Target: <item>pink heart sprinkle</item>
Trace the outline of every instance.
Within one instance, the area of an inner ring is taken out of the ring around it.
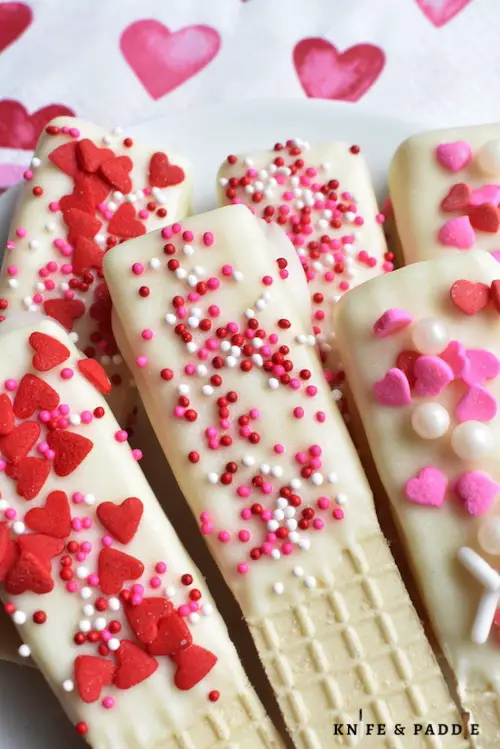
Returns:
[[[392,368],[387,372],[383,378],[374,384],[374,394],[376,399],[384,405],[397,407],[409,404],[412,400],[411,396],[410,387],[406,376],[399,368]]]
[[[489,422],[497,415],[497,403],[496,399],[490,392],[483,388],[478,386],[471,386],[468,391],[461,399],[457,405],[456,412],[457,419],[461,423],[472,420],[484,422]]]
[[[443,167],[452,172],[456,173],[465,167],[471,159],[472,153],[470,145],[464,141],[457,141],[452,143],[440,144],[436,149],[436,156],[437,160]]]
[[[390,309],[383,313],[374,324],[373,328],[375,335],[379,338],[385,338],[402,329],[409,325],[413,320],[412,315],[404,310],[395,308],[394,309]]]
[[[446,362],[453,372],[456,379],[464,377],[470,365],[469,361],[467,357],[465,347],[458,340],[452,340],[448,345],[444,352],[440,353],[440,358]]]
[[[491,203],[497,206],[500,202],[500,185],[489,184],[480,188],[472,189],[470,201],[471,205],[481,205],[484,203]]]
[[[433,466],[427,466],[420,470],[417,476],[407,481],[405,485],[405,494],[406,498],[413,502],[418,504],[439,507],[443,504],[447,489],[448,483],[447,476],[440,470]]]
[[[469,249],[475,244],[475,233],[468,216],[461,216],[449,220],[441,227],[438,233],[438,239],[444,245],[454,247],[461,249]]]
[[[482,385],[486,380],[490,380],[496,377],[500,372],[500,360],[492,353],[486,350],[480,349],[469,349],[466,353],[469,364],[468,370],[463,377],[464,381],[470,385]]]
[[[479,471],[470,471],[462,474],[455,483],[454,490],[457,495],[464,504],[466,511],[473,516],[480,516],[489,510],[500,488],[486,473]]]
[[[454,379],[454,374],[451,368],[444,360],[437,356],[428,356],[424,355],[419,357],[415,362],[414,371],[416,378],[414,389],[416,394],[425,397],[434,397],[440,394],[445,387]]]

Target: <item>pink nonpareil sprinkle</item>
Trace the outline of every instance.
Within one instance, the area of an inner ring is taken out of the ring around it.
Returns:
[[[105,535],[101,540],[101,542],[103,546],[108,547],[112,546],[113,541],[112,537]]]

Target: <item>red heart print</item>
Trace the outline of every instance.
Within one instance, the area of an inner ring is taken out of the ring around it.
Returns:
[[[137,605],[126,603],[124,607],[124,612],[129,624],[137,639],[144,644],[151,644],[158,636],[158,623],[163,619],[170,616],[173,611],[173,606],[172,602],[165,598],[146,597],[142,599],[141,603]]]
[[[127,239],[133,238],[143,234],[147,231],[144,226],[140,221],[136,220],[136,211],[130,203],[123,203],[113,215],[108,226],[108,232],[113,235]]]
[[[117,662],[117,669],[115,673],[113,682],[116,687],[123,690],[128,689],[142,682],[151,676],[158,669],[158,662],[135,644],[127,640],[122,640],[120,647],[115,654]]]
[[[32,534],[22,534],[18,540],[19,545],[22,552],[30,553],[35,556],[48,567],[50,568],[52,558],[61,554],[65,546],[64,542],[60,539],[41,533],[34,533]]]
[[[21,419],[25,419],[31,417],[37,409],[51,411],[57,407],[59,403],[59,395],[49,384],[42,380],[37,375],[27,374],[23,377],[18,387],[14,401],[14,412],[17,417]]]
[[[94,192],[90,183],[87,181],[80,180],[77,184],[76,182],[72,193],[64,196],[59,200],[59,206],[63,214],[73,209],[80,210],[93,216],[95,212],[96,201]]]
[[[36,442],[40,434],[41,428],[39,423],[32,421],[27,421],[17,426],[9,435],[0,438],[0,451],[6,460],[14,465],[18,465],[28,454]]]
[[[41,595],[46,594],[52,591],[54,587],[54,582],[52,578],[50,569],[47,569],[46,564],[34,555],[28,552],[21,552],[17,559],[10,569],[6,576],[5,583],[5,588],[10,595],[20,595],[28,591]]]
[[[16,489],[18,495],[28,501],[34,499],[39,493],[48,477],[51,469],[51,465],[49,461],[44,459],[32,457],[27,457],[16,466],[8,464],[5,469],[6,475],[18,483]]]
[[[385,55],[381,48],[370,44],[358,44],[340,53],[335,46],[325,39],[319,38],[307,38],[298,42],[293,51],[294,66],[300,82],[308,97],[356,102],[367,92],[381,74],[385,64]]]
[[[101,591],[106,595],[115,595],[120,592],[125,581],[139,579],[144,571],[144,565],[134,557],[112,548],[105,548],[100,551],[98,562],[98,572]]]
[[[454,305],[464,313],[470,316],[474,315],[486,307],[490,298],[490,289],[485,283],[474,283],[467,280],[458,280],[452,286],[450,290],[450,297]]]
[[[0,394],[0,436],[8,435],[14,428],[15,423],[13,407],[9,397],[5,394]]]
[[[104,369],[100,363],[92,359],[82,359],[77,362],[77,366],[82,375],[101,393],[105,395],[109,394],[112,388],[111,383]]]
[[[471,188],[466,183],[458,183],[453,185],[449,192],[441,203],[441,209],[446,212],[452,212],[464,210],[470,205],[472,194]]]
[[[45,534],[52,537],[64,539],[70,535],[71,531],[71,515],[70,508],[67,496],[63,491],[53,491],[48,496],[44,507],[34,508],[27,512],[24,519],[25,524],[30,530]]]
[[[85,703],[91,703],[96,702],[99,698],[103,688],[112,684],[115,672],[115,666],[112,661],[95,656],[82,655],[76,657],[74,665],[74,676],[79,695]]]
[[[149,166],[149,182],[152,187],[156,187],[163,188],[181,183],[185,178],[185,174],[182,168],[178,166],[170,164],[168,156],[162,152],[155,152],[151,158]]]
[[[34,150],[41,132],[52,119],[61,116],[74,116],[74,112],[65,106],[57,104],[50,105],[38,110],[30,115],[20,102],[8,99],[0,101],[0,148],[6,148],[26,150]]]
[[[127,62],[150,96],[156,100],[173,90],[204,69],[218,53],[221,45],[220,34],[214,29],[205,25],[195,25],[183,28],[174,33],[157,20],[148,19],[135,22],[126,28],[120,39],[120,48]]]
[[[32,364],[35,369],[42,372],[49,371],[68,359],[70,355],[70,351],[66,346],[56,339],[43,333],[35,332],[30,335],[29,342],[35,353],[32,360]],[[0,417],[0,435],[1,433],[1,419]]]
[[[79,141],[77,147],[77,153],[78,163],[84,171],[91,173],[97,172],[105,160],[113,159],[115,155],[111,149],[104,148],[102,149],[97,147],[94,142],[89,139],[84,139]]]
[[[491,233],[496,233],[500,227],[500,210],[494,205],[490,203],[486,203],[476,206],[470,206],[468,210],[468,214],[471,225],[478,230]]]
[[[93,448],[93,442],[87,438],[78,434],[64,430],[51,431],[47,436],[47,443],[55,454],[53,465],[56,475],[63,477],[70,475],[78,467]]]
[[[490,292],[491,290],[491,298],[494,306],[498,313],[500,313],[500,280],[496,280],[492,282]]]
[[[217,657],[209,651],[194,644],[188,648],[179,651],[170,657],[178,667],[174,678],[174,682],[178,689],[185,691],[190,690],[204,678],[213,668],[217,661]]]
[[[59,146],[51,151],[48,158],[56,167],[71,177],[75,177],[80,171],[80,167],[77,158],[77,141],[70,141]]]
[[[47,315],[58,322],[68,331],[72,331],[74,322],[82,317],[85,312],[85,305],[81,300],[73,299],[52,299],[44,302],[44,310]]]
[[[102,223],[95,216],[75,208],[73,208],[63,214],[64,220],[69,230],[69,240],[70,244],[74,244],[77,238],[81,236],[92,238],[97,234],[102,226]]]
[[[414,372],[415,362],[421,356],[418,352],[410,350],[405,350],[400,352],[397,358],[395,366],[405,374],[411,389],[414,385],[416,380],[416,376]]]
[[[7,574],[15,562],[19,552],[18,546],[9,536],[9,531],[6,523],[0,523],[0,582],[4,581]]]
[[[143,504],[140,499],[133,497],[129,497],[119,505],[109,502],[104,502],[99,505],[97,509],[97,515],[101,523],[112,536],[121,543],[125,545],[131,541],[137,532],[143,512]]]
[[[130,192],[132,188],[132,182],[129,173],[133,167],[133,163],[129,157],[125,156],[121,156],[105,161],[100,168],[100,173],[103,177],[114,189],[126,194]]]
[[[160,620],[158,624],[158,635],[153,642],[148,645],[148,652],[152,655],[158,656],[163,655],[171,656],[180,650],[192,646],[192,635],[183,618],[174,610],[171,615]]]
[[[80,236],[75,240],[74,249],[71,259],[73,273],[76,275],[82,275],[87,271],[94,268],[100,270],[102,267],[102,262],[104,255],[104,250],[100,248],[98,244],[92,240],[84,236]]]
[[[11,2],[0,3],[0,53],[18,39],[30,25],[32,21],[32,12],[30,8],[23,3]]]
[[[440,28],[450,21],[462,10],[470,3],[470,0],[415,0],[418,6],[427,18],[436,28]]]

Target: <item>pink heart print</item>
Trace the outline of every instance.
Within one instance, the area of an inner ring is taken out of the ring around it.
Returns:
[[[340,53],[335,46],[324,38],[306,38],[297,43],[293,52],[293,61],[300,83],[308,97],[356,102],[366,93],[379,77],[384,67],[386,58],[382,49],[372,44],[358,44]]]
[[[420,356],[416,361],[414,367],[414,373],[416,378],[414,388],[417,395],[424,397],[435,397],[455,378],[452,369],[444,360],[437,356]]]
[[[433,25],[438,28],[442,27],[450,21],[472,1],[470,0],[415,0],[418,6]]]
[[[405,496],[411,501],[417,504],[439,507],[443,504],[447,489],[448,483],[447,476],[440,470],[433,466],[427,466],[420,470],[417,476],[407,481],[405,485]]]
[[[495,379],[500,372],[500,360],[492,353],[486,350],[480,349],[469,349],[466,353],[469,364],[468,372],[463,376],[464,381],[470,385],[481,385],[487,380]]]
[[[0,53],[18,39],[30,25],[32,21],[32,12],[30,8],[23,3],[13,2],[0,3]]]
[[[172,32],[159,21],[148,19],[135,22],[128,26],[121,35],[120,48],[126,60],[146,90],[153,99],[157,100],[172,91],[204,69],[219,52],[221,44],[220,34],[211,27],[203,25],[194,25]]]
[[[392,368],[387,372],[383,378],[374,384],[374,394],[377,401],[384,405],[397,407],[409,404],[412,401],[409,382],[403,371],[397,368]]]
[[[487,474],[480,471],[470,471],[462,474],[455,483],[454,487],[454,491],[463,503],[465,508],[470,515],[475,516],[480,516],[489,510],[493,501],[498,493],[499,487]]]
[[[472,386],[457,404],[456,415],[459,422],[474,421],[489,422],[497,415],[497,402],[494,396],[487,390],[478,386]]]

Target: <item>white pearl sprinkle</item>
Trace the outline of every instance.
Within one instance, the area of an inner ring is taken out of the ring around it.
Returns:
[[[94,495],[89,493],[84,496],[84,502],[85,504],[90,506],[95,504],[96,500],[95,496]]]
[[[279,388],[280,384],[279,380],[276,378],[269,378],[267,383],[269,388],[273,390],[275,390]]]
[[[30,657],[31,653],[31,650],[29,646],[25,644],[22,644],[18,649],[18,653],[21,657],[26,658]]]
[[[306,538],[298,540],[298,544],[299,546],[302,550],[307,551],[310,549],[310,540]]]
[[[317,345],[316,344],[316,340],[315,336],[311,334],[306,337],[306,341],[308,345],[313,346]]]
[[[259,311],[261,311],[265,309],[267,305],[267,302],[263,299],[261,298],[256,301],[255,306]]]
[[[71,679],[67,679],[62,683],[62,687],[65,692],[72,692],[74,689],[74,684],[72,680]]]
[[[13,622],[17,625],[22,625],[26,623],[27,618],[26,614],[22,611],[21,610],[17,610],[13,613],[12,618]]]
[[[222,187],[228,186],[227,185],[229,181],[228,178],[224,177],[220,177],[219,180],[219,185]]]
[[[80,425],[81,423],[81,417],[77,414],[71,414],[69,418],[71,425],[76,426]]]
[[[214,610],[212,605],[209,603],[207,603],[202,606],[201,611],[202,615],[207,617],[212,615]]]
[[[248,456],[243,456],[242,461],[242,462],[245,466],[250,467],[254,465],[255,463],[255,458],[250,455],[246,455]]]
[[[184,383],[178,386],[177,390],[180,395],[184,395],[184,396],[189,394],[189,385]]]
[[[93,616],[95,612],[95,607],[91,604],[85,604],[83,607],[83,611],[84,615],[88,618]]]
[[[107,622],[105,618],[103,617],[99,617],[95,619],[94,624],[94,628],[98,631],[102,631],[106,628]]]
[[[172,586],[167,586],[165,589],[165,594],[167,598],[171,599],[175,597],[176,591],[174,587]]]
[[[271,472],[272,476],[276,478],[280,478],[282,477],[284,472],[282,467],[280,466],[276,466],[272,467]]]
[[[122,364],[123,360],[121,356],[117,354],[112,357],[112,363],[117,366]]]
[[[116,612],[116,611],[120,610],[121,606],[121,603],[119,599],[115,597],[111,597],[108,601],[108,606],[111,610]]]
[[[283,497],[279,497],[276,503],[278,508],[279,509],[284,510],[288,507],[288,503],[287,499]],[[261,469],[262,471],[262,466]]]
[[[278,509],[273,512],[273,519],[280,522],[284,520],[284,514],[283,510],[279,509]]]
[[[200,277],[204,275],[205,273],[205,271],[203,267],[198,265],[194,266],[192,273],[193,272],[196,276]],[[201,317],[201,310],[199,310],[200,314]]]
[[[108,648],[112,651],[117,651],[120,647],[120,641],[116,638],[111,638],[108,642],[107,644]]]
[[[181,268],[177,268],[175,272],[176,277],[180,280],[184,280],[187,276],[187,272],[185,269]]]
[[[69,339],[74,343],[77,343],[79,339],[79,334],[73,331],[68,334]]]
[[[41,164],[41,159],[37,157],[33,157],[31,160],[31,166],[34,168],[38,168]]]
[[[311,576],[306,576],[304,579],[304,584],[306,588],[311,589],[315,588],[316,586],[316,581],[315,577]]]
[[[285,517],[287,518],[291,518],[295,517],[296,513],[296,508],[292,506],[286,506],[284,509]]]
[[[295,531],[297,528],[298,524],[296,519],[294,518],[290,518],[286,520],[286,526],[288,530]]]
[[[195,353],[197,349],[197,345],[195,342],[191,341],[186,344],[186,348],[189,354],[190,353]]]
[[[273,586],[273,592],[277,595],[282,595],[284,591],[284,585],[280,582],[275,582]]]
[[[15,521],[12,526],[12,528],[13,532],[17,535],[22,535],[25,531],[26,530],[25,525],[22,521]]]
[[[347,497],[345,494],[341,493],[338,493],[335,498],[335,502],[340,505],[342,505],[346,503],[347,501]]]
[[[297,478],[293,478],[290,482],[290,487],[295,490],[299,489],[302,485],[302,484],[301,480]]]
[[[231,344],[229,341],[225,340],[226,341],[222,341],[220,345],[220,349],[223,353],[227,353],[230,349],[231,348]]]
[[[18,280],[13,278],[10,278],[8,282],[8,286],[11,288],[17,288],[18,286]]]
[[[47,222],[47,223],[45,226],[45,230],[50,233],[55,231],[56,227],[55,222]]]
[[[198,279],[196,275],[194,274],[190,274],[187,276],[186,283],[192,288],[194,288],[197,284],[198,283]]]
[[[259,354],[253,354],[251,358],[253,363],[258,367],[262,367],[263,365],[263,357]]]
[[[261,464],[260,469],[259,469],[262,474],[267,475],[270,473],[270,469],[271,470],[269,465],[264,463],[265,464]]]
[[[232,357],[231,355],[226,357],[225,363],[228,368],[234,368],[237,364],[237,360],[233,355]]]
[[[281,555],[280,551],[277,549],[273,549],[271,553],[271,557],[275,560],[279,560],[281,556]]]
[[[4,499],[0,499],[0,512],[1,512],[7,509],[9,505],[8,506],[8,502]]]
[[[242,272],[236,270],[232,272],[232,277],[234,281],[239,282],[243,281],[244,276]]]
[[[154,270],[159,269],[161,266],[161,260],[155,257],[150,259],[149,263],[149,267]]]
[[[198,328],[199,326],[199,319],[195,317],[189,317],[187,320],[188,325],[192,328]]]
[[[277,519],[272,519],[274,520],[269,520],[267,523],[267,529],[271,532],[273,532],[277,530],[279,526],[279,523]]]
[[[295,566],[292,570],[292,574],[296,577],[301,578],[304,574],[303,568],[299,566]]]
[[[321,473],[316,472],[311,475],[311,482],[316,486],[321,486],[323,483],[323,477]]]
[[[249,167],[253,166],[254,164],[254,162],[252,158],[250,157],[246,157],[244,160],[244,164]]]
[[[212,386],[208,385],[203,385],[201,391],[202,389],[202,394],[206,396],[212,396],[214,392],[214,388]]]
[[[89,576],[89,571],[86,567],[82,566],[76,569],[76,574],[78,578],[83,580]]]
[[[205,365],[201,364],[200,364],[196,366],[196,375],[200,377],[206,376],[208,373],[208,369]]]
[[[175,324],[177,320],[177,318],[175,314],[171,313],[167,313],[164,318],[167,323],[171,325]]]
[[[332,484],[337,483],[338,479],[338,477],[336,473],[334,472],[328,472],[327,475],[327,479],[328,483]]]
[[[91,598],[93,594],[91,588],[87,587],[83,587],[80,592],[80,595],[82,599],[87,600]]]
[[[92,628],[91,623],[88,619],[84,619],[79,622],[79,623],[78,627],[81,632],[86,633],[90,632],[91,628]]]
[[[191,624],[196,625],[200,620],[200,616],[197,612],[193,612],[188,617]]]
[[[209,482],[210,483],[214,485],[218,483],[219,477],[218,475],[219,474],[211,472],[213,473],[209,473],[207,477]]]
[[[35,250],[39,249],[40,245],[40,242],[37,240],[31,240],[28,245],[30,250]]]
[[[109,366],[109,365],[111,362],[111,358],[107,355],[103,355],[100,360],[104,367],[105,366]]]
[[[255,314],[254,310],[249,308],[245,312],[245,316],[248,318],[252,318],[256,315]]]

